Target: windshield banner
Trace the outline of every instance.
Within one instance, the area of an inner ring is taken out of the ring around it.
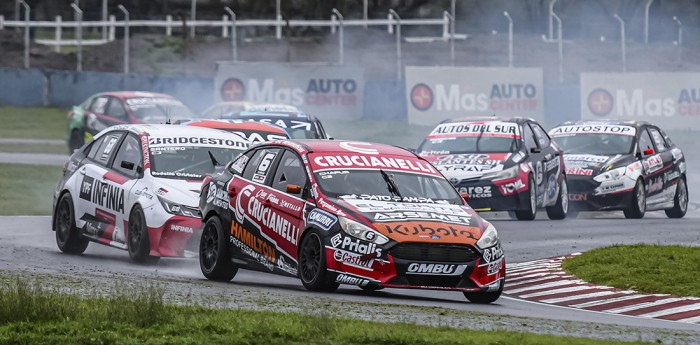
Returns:
[[[464,67],[406,67],[405,71],[408,119],[410,124],[433,125],[447,118],[464,117],[466,113],[472,116],[490,116],[495,114],[501,116],[523,116],[532,117],[540,121],[544,120],[543,73],[541,68],[486,68]]]
[[[607,134],[629,136],[636,136],[636,128],[631,126],[605,124],[595,125],[588,125],[569,125],[557,127],[550,131],[550,136],[557,137],[568,136],[578,134]]]
[[[260,103],[282,103],[295,106],[309,113],[320,115],[322,120],[331,119],[357,119],[363,115],[364,69],[359,67],[272,63],[257,63],[235,64],[220,62],[218,66],[217,72],[214,82],[216,102],[249,101]]]
[[[315,171],[342,169],[366,169],[377,170],[381,169],[434,175],[439,176],[439,174],[431,164],[422,160],[396,157],[361,155],[331,155],[319,154],[312,157],[312,166]]]
[[[438,125],[428,136],[428,138],[450,138],[464,136],[470,136],[477,137],[482,136],[512,138],[520,138],[519,130],[516,123],[493,121],[482,122],[470,122],[446,123]]]

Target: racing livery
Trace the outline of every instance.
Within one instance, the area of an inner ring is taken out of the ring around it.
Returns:
[[[392,146],[359,142],[316,140],[286,140],[265,143],[251,149],[235,161],[208,177],[203,182],[200,203],[204,225],[200,245],[200,267],[207,279],[229,281],[242,268],[300,278],[307,290],[333,291],[341,284],[356,285],[366,290],[386,288],[406,288],[462,291],[471,302],[488,303],[497,300],[503,290],[505,275],[505,259],[495,227],[478,216],[452,186],[430,163],[406,150]]]
[[[284,106],[261,105],[259,106],[254,106],[249,110],[223,116],[222,119],[240,122],[251,121],[275,125],[279,127],[284,128],[291,137],[297,139],[327,139],[328,136],[319,119],[311,115],[297,111],[291,110],[295,108],[288,109]]]
[[[622,210],[627,218],[642,218],[647,210],[664,210],[669,218],[682,218],[687,211],[688,195],[686,180],[686,166],[684,154],[660,128],[645,122],[597,121],[565,122],[552,129],[549,133],[564,151],[564,159],[569,185],[569,198],[572,211]]]
[[[130,257],[136,262],[154,262],[163,256],[179,257],[184,255],[190,240],[197,241],[201,223],[197,206],[203,173],[213,172],[216,161],[226,162],[234,159],[249,146],[248,142],[234,134],[212,129],[166,125],[120,125],[111,127],[100,133],[84,148],[75,152],[64,167],[64,175],[58,184],[54,194],[52,225],[58,247],[63,252],[77,254],[83,253],[90,241],[128,250]]]
[[[218,129],[234,133],[242,137],[247,140],[253,145],[263,142],[269,141],[289,139],[290,138],[286,131],[282,128],[277,126],[264,123],[254,122],[244,122],[228,120],[194,120],[192,121],[181,123],[184,125]]]
[[[479,211],[513,211],[518,220],[534,220],[538,208],[544,207],[550,219],[562,219],[566,217],[568,207],[567,180],[564,172],[562,152],[537,122],[528,118],[515,118],[501,119],[494,117],[472,117],[462,119],[446,120],[433,129],[420,145],[417,151],[420,156],[430,161],[457,189],[459,193],[468,195],[470,206]]]
[[[120,91],[122,92],[107,92],[95,94],[78,106],[74,106],[68,114],[68,143],[70,154],[80,148],[96,134],[113,125],[124,124],[153,123],[151,124],[163,123],[192,118],[193,114],[183,103],[167,94],[145,92]]]

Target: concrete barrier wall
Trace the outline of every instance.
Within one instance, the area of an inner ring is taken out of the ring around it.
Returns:
[[[45,98],[47,82],[45,74],[36,69],[10,69],[0,68],[0,105],[10,105],[22,107],[43,106],[46,102]]]

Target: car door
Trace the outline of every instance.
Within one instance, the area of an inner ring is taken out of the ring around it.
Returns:
[[[101,238],[107,241],[113,241],[122,244],[126,244],[126,231],[128,219],[132,206],[137,200],[141,196],[153,198],[153,192],[149,182],[142,179],[143,167],[143,160],[142,149],[139,137],[132,133],[128,133],[123,139],[107,172],[107,180],[119,185],[124,191],[124,206],[116,215],[116,221],[101,234]]]
[[[92,143],[87,157],[83,161],[83,166],[78,169],[79,176],[79,200],[75,203],[76,213],[76,224],[83,229],[85,235],[98,240],[110,226],[116,225],[117,215],[124,213],[125,191],[121,185],[123,181],[110,173],[108,168],[124,135],[123,131],[111,131]]]
[[[535,183],[534,189],[537,194],[537,204],[542,206],[545,179],[544,160],[545,154],[540,147],[534,132],[528,122],[527,122],[522,125],[523,140],[528,156],[527,160],[532,166],[533,176]],[[528,186],[528,188],[533,188],[533,186]]]
[[[538,147],[541,149],[543,156],[543,187],[544,205],[547,206],[554,204],[556,202],[558,189],[557,181],[561,170],[560,166],[561,164],[561,153],[552,145],[552,141],[545,130],[537,122],[529,122],[535,136]]]
[[[650,204],[661,203],[671,201],[673,197],[673,192],[675,191],[674,182],[669,176],[673,169],[674,159],[670,146],[666,141],[658,128],[650,125],[647,129],[654,145],[655,153],[660,156],[662,163],[662,167],[654,178],[650,180],[647,190]]]
[[[105,112],[105,116],[100,118],[101,122],[107,127],[120,124],[130,123],[127,111],[121,99],[116,97],[110,97],[110,100],[108,104]]]
[[[104,124],[101,119],[106,116],[106,112],[110,97],[105,95],[101,95],[94,98],[88,107],[85,112],[85,122],[87,130],[90,134],[95,135],[101,131],[107,128]]]

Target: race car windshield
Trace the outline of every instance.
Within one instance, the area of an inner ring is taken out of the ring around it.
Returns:
[[[287,131],[292,139],[319,139],[318,133],[314,131],[311,131],[303,129],[292,128],[288,128]]]
[[[137,118],[146,123],[163,123],[169,120],[178,119],[189,119],[195,117],[191,110],[182,104],[170,100],[159,102],[161,101],[140,101],[137,99],[127,99],[127,105],[134,115]]]
[[[384,174],[379,170],[328,170],[315,173],[316,180],[324,194],[330,197],[371,195],[389,197],[401,201],[408,201],[428,198],[434,201],[445,201],[452,204],[462,204],[462,200],[448,181],[443,178],[433,176],[384,170]]]
[[[493,137],[482,135],[477,136],[465,136],[453,137],[429,138],[424,141],[419,148],[417,152],[424,153],[438,152],[442,154],[483,153],[497,153],[514,152],[518,150],[518,142],[515,137]]]
[[[235,159],[242,151],[240,150],[221,148],[218,147],[169,146],[165,147],[151,147],[150,152],[151,174],[155,177],[175,179],[200,180],[204,174],[214,172],[214,165],[210,153],[219,164],[224,164]]]
[[[599,155],[628,154],[632,152],[634,136],[606,134],[576,134],[572,135],[555,137],[555,141],[562,149],[567,154],[577,154],[581,153]]]

